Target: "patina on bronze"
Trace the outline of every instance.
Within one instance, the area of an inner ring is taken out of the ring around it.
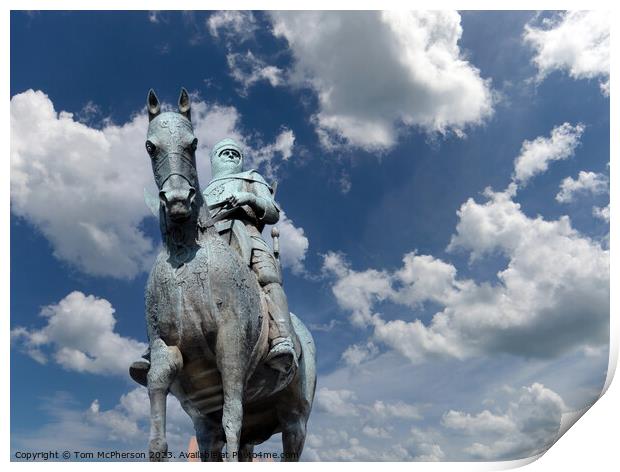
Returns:
[[[253,269],[253,264],[263,264],[273,253],[255,255],[256,250],[270,251],[268,246],[250,247],[249,255],[243,252],[243,238],[248,235],[250,244],[260,245],[253,230],[260,232],[263,224],[277,221],[277,207],[270,196],[270,188],[256,172],[243,173],[250,179],[238,178],[239,171],[226,174],[230,185],[220,193],[226,196],[207,203],[200,190],[196,168],[197,140],[193,132],[189,94],[182,88],[177,112],[161,112],[160,103],[153,90],[149,91],[147,102],[149,125],[146,144],[159,194],[159,215],[163,246],[154,264],[146,288],[146,319],[149,348],[144,360],[133,363],[129,370],[133,379],[147,387],[151,406],[151,421],[149,451],[151,460],[166,460],[168,456],[166,437],[166,396],[172,392],[193,421],[202,460],[221,460],[224,444],[228,460],[251,460],[253,447],[282,432],[283,460],[298,460],[302,452],[316,384],[315,347],[310,331],[293,314],[289,316],[284,294],[270,295],[282,287],[278,264],[264,271]],[[224,142],[216,150],[216,158],[238,145]],[[270,351],[270,323],[274,341]],[[279,312],[285,306],[286,316]]]

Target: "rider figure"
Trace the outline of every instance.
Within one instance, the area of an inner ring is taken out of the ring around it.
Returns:
[[[271,249],[262,238],[261,233],[266,224],[274,224],[279,220],[280,210],[273,197],[273,189],[256,170],[243,171],[243,151],[240,145],[231,139],[226,138],[215,145],[211,153],[212,180],[203,192],[204,197],[214,217],[224,209],[237,208],[216,224],[218,231],[238,252],[245,263],[253,270],[266,297],[270,315],[274,322],[270,331],[270,350],[265,361],[273,368],[283,371],[297,367],[293,330],[286,296],[282,287],[282,279],[279,262],[275,258]]]

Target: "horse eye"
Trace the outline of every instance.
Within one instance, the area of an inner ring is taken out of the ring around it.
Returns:
[[[148,154],[152,156],[155,151],[155,146],[152,142],[147,140],[145,144],[146,149],[148,153]]]
[[[195,137],[191,144],[191,147],[192,151],[196,151],[198,145],[198,141]]]

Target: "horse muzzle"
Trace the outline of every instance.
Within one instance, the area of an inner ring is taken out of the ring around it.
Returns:
[[[174,220],[182,220],[188,218],[192,212],[192,207],[196,194],[195,188],[190,186],[191,187],[179,188],[174,188],[167,190],[161,190],[159,194],[160,200],[164,206],[169,217]]]

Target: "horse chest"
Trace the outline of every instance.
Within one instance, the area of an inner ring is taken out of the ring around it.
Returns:
[[[202,250],[199,250],[191,261],[176,268],[163,260],[158,263],[147,293],[147,311],[150,311],[159,335],[177,344],[190,341],[195,337],[201,336],[204,330],[209,328],[213,323],[213,312],[212,305],[218,303],[218,299],[213,290],[211,282],[213,275],[209,272],[217,272],[217,267],[210,267]]]

